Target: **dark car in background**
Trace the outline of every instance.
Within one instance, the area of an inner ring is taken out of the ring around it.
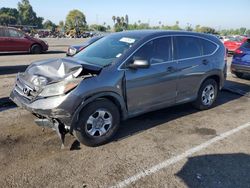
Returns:
[[[45,41],[35,38],[34,38],[15,28],[9,27],[4,27],[0,26],[0,53],[5,53],[10,52],[14,53],[15,52],[26,52],[34,54],[39,54],[44,52],[48,50],[48,45]]]
[[[120,121],[151,111],[175,105],[191,102],[197,109],[204,110],[211,108],[215,103],[219,91],[224,85],[226,67],[225,54],[225,48],[219,39],[211,35],[189,32],[143,30],[115,33],[100,39],[74,56],[69,58],[43,60],[31,64],[24,73],[18,74],[15,85],[10,97],[16,104],[32,112],[37,117],[36,124],[44,126],[53,127],[60,134],[67,132],[73,133],[81,143],[91,146],[97,146],[105,143],[111,139],[119,128]]]
[[[235,51],[231,65],[231,72],[237,76],[237,77],[242,78],[244,74],[250,74],[250,39],[248,39]]]
[[[92,44],[103,37],[104,36],[95,36],[91,38],[81,44],[75,45],[70,46],[67,51],[66,55],[68,56],[72,56],[78,53],[82,50],[88,46]]]

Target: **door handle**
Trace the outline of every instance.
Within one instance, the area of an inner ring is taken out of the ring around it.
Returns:
[[[206,65],[210,62],[208,60],[204,59],[202,62],[203,65]]]
[[[166,72],[173,72],[175,70],[174,67],[171,66],[166,68]]]

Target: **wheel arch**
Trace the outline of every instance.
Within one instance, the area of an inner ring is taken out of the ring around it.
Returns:
[[[201,80],[201,82],[200,82],[198,90],[199,90],[199,89],[206,80],[211,79],[215,80],[218,85],[218,89],[221,89],[222,85],[223,85],[221,76],[217,74],[212,74],[208,76]]]
[[[43,51],[43,46],[40,44],[36,42],[35,42],[31,44],[29,50],[30,53],[32,53],[32,48],[35,44],[36,45],[40,46],[42,51]]]
[[[70,132],[72,132],[75,127],[74,127],[76,122],[79,118],[80,111],[81,112],[84,108],[85,106],[97,100],[106,99],[107,99],[112,102],[116,105],[119,111],[121,118],[121,120],[123,120],[127,119],[127,110],[125,102],[122,97],[118,94],[113,92],[101,92],[103,93],[98,93],[93,95],[87,96],[89,97],[84,98],[80,105],[78,107],[73,115],[71,124],[70,128]]]

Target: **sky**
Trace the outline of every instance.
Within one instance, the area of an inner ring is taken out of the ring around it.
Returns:
[[[185,27],[189,24],[191,24],[193,28],[196,25],[209,26],[218,30],[225,29],[245,27],[250,29],[250,0],[173,0],[99,0],[30,0],[31,5],[38,16],[41,16],[58,24],[60,20],[64,21],[68,12],[73,9],[77,9],[81,11],[85,14],[87,23],[90,24],[102,24],[105,22],[109,25],[113,26],[112,16],[124,16],[127,14],[129,17],[129,23],[133,23],[139,20],[143,23],[148,23],[152,26],[157,26],[160,20],[163,25],[174,25],[176,21],[179,21],[181,27]],[[6,7],[17,8],[18,0],[0,0],[0,7]]]

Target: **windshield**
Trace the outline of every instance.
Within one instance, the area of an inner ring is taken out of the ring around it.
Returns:
[[[110,64],[117,58],[124,54],[126,50],[133,46],[138,39],[130,37],[116,36],[107,36],[97,41],[91,45],[87,47],[87,48],[74,56],[74,58],[84,61],[88,63],[96,65],[105,66]]]

